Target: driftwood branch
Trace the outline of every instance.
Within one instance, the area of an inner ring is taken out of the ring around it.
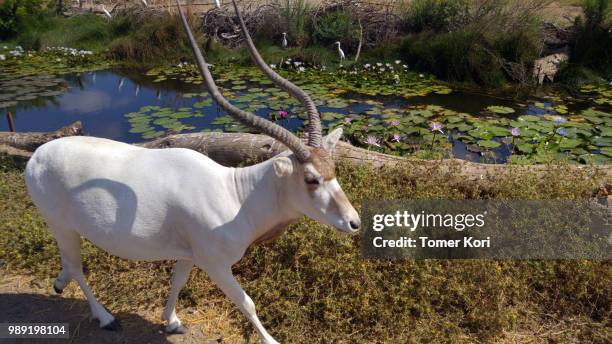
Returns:
[[[533,173],[544,178],[556,167],[545,165],[524,165],[481,164],[458,159],[428,160],[415,159],[384,154],[371,151],[356,147],[344,142],[339,142],[333,154],[335,159],[344,159],[355,165],[367,164],[376,167],[401,165],[410,170],[413,175],[425,178],[433,173],[448,175],[454,184],[470,185],[487,190],[498,181],[522,173]],[[194,133],[172,135],[136,145],[148,148],[187,148],[203,153],[224,166],[240,166],[268,159],[287,149],[284,145],[265,135],[242,133]],[[82,134],[79,122],[52,133],[0,133],[0,152],[27,158],[41,144],[58,137]],[[594,166],[567,165],[560,167],[578,176],[589,178],[600,185],[612,183],[612,165]],[[11,150],[17,150],[19,154],[14,154]]]
[[[360,19],[358,23],[360,31],[359,32],[359,41],[357,50],[354,61],[357,62],[359,58],[362,47],[363,41],[363,29]]]

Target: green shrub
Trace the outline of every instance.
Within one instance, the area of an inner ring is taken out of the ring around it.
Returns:
[[[403,1],[401,8],[403,25],[409,30],[415,32],[430,30],[438,32],[444,31],[448,31],[459,19],[463,15],[467,12],[468,0],[412,0],[407,3]]]
[[[0,3],[0,40],[5,40],[13,38],[19,34],[25,32],[33,27],[37,27],[42,25],[44,14],[47,12],[43,5],[46,2],[42,0],[5,0]]]
[[[575,38],[571,45],[570,63],[575,66],[580,65],[596,71],[602,74],[607,78],[612,78],[612,21],[610,18],[610,13],[609,0],[584,0],[582,5],[584,13],[584,20],[580,17],[576,17],[576,33]]]
[[[442,79],[461,81],[468,81],[486,85],[500,85],[505,79],[502,67],[485,49],[482,43],[482,36],[477,33],[469,31],[458,31],[454,32],[441,34],[423,33],[410,35],[404,40],[401,50],[405,61],[414,68],[430,72]]]
[[[422,1],[413,1],[411,7],[423,10],[416,17],[419,24],[412,27],[416,30],[424,30],[407,35],[400,49],[403,57],[411,66],[434,74],[441,79],[474,82],[484,85],[498,86],[508,80],[523,82],[529,80],[528,76],[534,60],[538,58],[544,42],[539,29],[538,9],[545,4],[546,0],[534,0],[523,2],[504,0],[481,1],[479,7],[472,3],[469,10],[463,2],[455,7],[439,7],[455,9],[436,12],[436,6],[447,6],[444,1]],[[510,71],[508,65],[519,66]]]
[[[359,29],[357,23],[354,23],[353,18],[350,13],[341,9],[336,9],[336,10],[325,13],[316,19],[313,23],[313,35],[317,43],[325,45],[325,46],[330,45],[337,41],[341,42],[343,46],[349,49],[357,45]]]

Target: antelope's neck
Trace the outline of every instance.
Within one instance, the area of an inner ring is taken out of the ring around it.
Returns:
[[[240,213],[244,216],[246,221],[249,225],[249,238],[251,242],[257,243],[274,239],[282,233],[286,226],[300,217],[300,215],[297,211],[293,210],[290,204],[285,198],[286,192],[284,192],[282,182],[275,174],[271,159],[259,164],[243,168],[236,168],[234,174],[237,199],[241,207]]]

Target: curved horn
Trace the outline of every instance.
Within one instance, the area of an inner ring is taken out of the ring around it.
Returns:
[[[178,11],[183,25],[187,35],[199,69],[207,89],[217,104],[244,125],[254,128],[261,132],[278,140],[287,146],[296,156],[300,162],[304,162],[308,160],[311,153],[298,137],[286,129],[280,126],[251,113],[242,110],[234,106],[227,101],[220,92],[215,83],[194,37],[190,29],[180,4],[180,0],[177,0]]]
[[[300,101],[307,111],[309,120],[308,129],[308,145],[314,147],[321,147],[322,135],[321,123],[317,108],[308,94],[303,90],[288,80],[282,77],[272,70],[263,59],[256,48],[247,29],[241,13],[239,10],[235,0],[232,0],[234,8],[239,20],[242,31],[245,37],[248,49],[255,63],[273,83],[290,94],[292,96]]]

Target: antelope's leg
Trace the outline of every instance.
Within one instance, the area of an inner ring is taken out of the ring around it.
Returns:
[[[178,260],[175,265],[171,281],[171,288],[162,316],[162,320],[168,321],[165,331],[168,333],[178,333],[182,334],[187,332],[187,330],[181,323],[180,319],[177,317],[175,309],[176,304],[179,293],[188,280],[191,270],[193,266],[193,262],[189,260]]]
[[[62,255],[61,260],[62,270],[58,276],[55,280],[53,284],[54,291],[58,294],[61,294],[70,281],[71,279],[66,267],[65,259]],[[61,256],[61,251],[60,254]]]
[[[80,237],[77,232],[66,230],[60,230],[51,228],[58,244],[62,259],[62,271],[59,277],[63,280],[70,278],[74,279],[79,285],[85,295],[90,307],[92,314],[92,318],[99,319],[100,327],[109,330],[116,330],[120,328],[119,324],[116,320],[96,299],[93,293],[87,284],[82,268],[80,241]]]
[[[261,339],[264,344],[279,344],[265,329],[257,317],[255,306],[252,300],[241,287],[235,279],[231,271],[231,267],[221,267],[217,266],[208,269],[204,266],[198,264],[198,266],[208,273],[209,276],[233,303],[237,305],[246,318],[250,321],[257,331]]]

